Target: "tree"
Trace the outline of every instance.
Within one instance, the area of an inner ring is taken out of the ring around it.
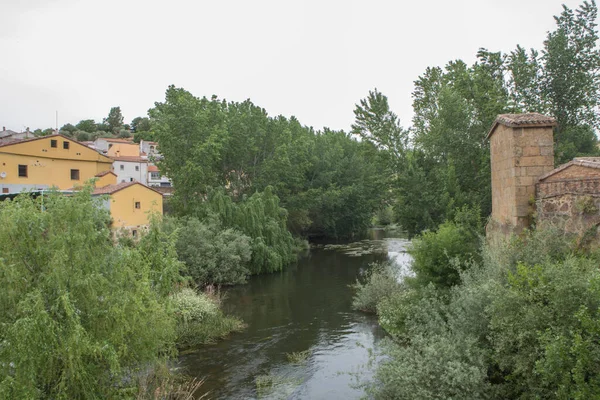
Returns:
[[[117,135],[122,128],[124,119],[120,107],[116,107],[112,107],[109,112],[108,117],[104,119],[104,123],[107,124],[111,132]]]
[[[131,128],[134,133],[143,132],[149,132],[151,129],[150,121],[149,118],[145,117],[135,117],[131,122]]]
[[[77,128],[73,125],[69,123],[67,123],[61,127],[59,131],[62,132],[67,132],[69,136],[73,134],[76,130],[77,132]]]
[[[558,126],[554,137],[557,144],[556,155],[559,162],[567,161],[577,154],[589,154],[595,152],[596,137],[593,130],[599,121],[598,107],[600,103],[600,50],[597,45],[598,35],[596,19],[598,12],[595,2],[584,1],[583,5],[575,11],[563,5],[563,12],[555,18],[557,29],[549,33],[545,42],[542,57],[544,67],[541,81],[543,94],[547,101],[550,112],[557,118]]]
[[[164,275],[159,283],[152,271],[164,265],[167,252],[161,247],[149,248],[144,251],[114,245],[108,225],[110,220],[109,213],[100,205],[101,199],[92,199],[89,188],[70,196],[53,193],[37,199],[22,194],[16,200],[0,202],[0,254],[0,283],[5,290],[0,291],[0,350],[0,398],[121,398],[133,384],[131,378],[145,371],[150,364],[171,353],[174,346],[175,332],[174,319],[166,306],[166,297],[157,290],[161,282],[174,282]]]
[[[76,125],[76,129],[80,131],[88,132],[89,133],[93,133],[97,130],[101,130],[102,129],[98,129],[96,124],[94,120],[90,119],[86,119],[88,120],[82,120]]]

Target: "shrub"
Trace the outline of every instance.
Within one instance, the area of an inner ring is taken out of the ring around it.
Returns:
[[[448,288],[460,282],[460,272],[473,261],[479,261],[481,222],[478,209],[463,208],[457,214],[454,220],[445,222],[435,231],[426,231],[413,240],[413,244],[409,252],[413,258],[412,268],[416,275],[413,281],[420,286],[427,286],[430,282],[439,288]]]
[[[251,257],[251,242],[249,237],[233,229],[223,229],[216,218],[208,218],[204,223],[196,218],[189,218],[181,221],[177,241],[177,252],[180,260],[184,262],[187,268],[187,272],[197,284],[202,285],[216,284],[216,285],[245,283],[250,273],[248,267]]]
[[[460,274],[459,284],[443,291],[432,284],[409,289],[402,287],[379,303],[378,310],[382,325],[397,341],[386,344],[384,360],[377,370],[375,384],[369,389],[374,398],[421,398],[425,399],[452,398],[564,398],[583,399],[600,397],[600,275],[595,256],[573,251],[571,238],[550,228],[524,233],[522,237],[498,247],[484,247],[481,264],[472,264]]]
[[[376,313],[378,304],[385,298],[395,292],[399,288],[398,278],[391,264],[387,263],[378,264],[372,262],[363,282],[357,280],[356,284],[352,285],[356,292],[354,296],[352,305],[354,309],[366,312]]]
[[[217,340],[225,337],[232,332],[241,330],[243,326],[242,322],[236,318],[224,315],[220,309],[217,300],[206,294],[196,292],[195,290],[188,288],[183,288],[180,292],[173,294],[171,298],[174,309],[177,319],[177,346],[182,349],[194,347],[203,344],[212,343]]]

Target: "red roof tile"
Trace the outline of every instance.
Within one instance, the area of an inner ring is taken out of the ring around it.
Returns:
[[[98,195],[113,194],[128,187],[138,184],[146,188],[162,195],[163,194],[154,189],[142,184],[142,183],[135,181],[129,182],[124,182],[112,185],[108,185],[100,188],[95,189],[92,194],[94,195]]]
[[[159,172],[159,170],[157,166],[153,165],[149,165],[148,168],[148,172]]]

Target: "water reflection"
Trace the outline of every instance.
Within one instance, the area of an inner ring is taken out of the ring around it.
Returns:
[[[215,345],[203,347],[200,351],[180,357],[180,368],[189,375],[206,379],[203,390],[210,391],[210,398],[221,399],[243,398],[346,399],[360,398],[364,393],[353,385],[355,374],[366,380],[371,371],[365,370],[371,349],[376,349],[378,341],[385,336],[374,317],[351,310],[352,290],[349,285],[354,283],[360,271],[374,261],[382,261],[389,257],[399,263],[401,272],[406,261],[406,240],[383,238],[383,233],[379,232],[372,240],[363,242],[366,248],[377,247],[377,242],[384,243],[379,249],[361,254],[344,254],[344,249],[315,248],[294,266],[279,274],[255,277],[246,285],[229,289],[224,304],[225,311],[240,317],[249,325],[247,329]],[[287,353],[306,351],[310,353],[305,363],[293,364],[288,361]],[[257,377],[262,384],[257,388]]]

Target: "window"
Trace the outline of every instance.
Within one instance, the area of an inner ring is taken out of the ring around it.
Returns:
[[[139,166],[136,165],[135,167],[135,171],[139,171]]]
[[[124,171],[124,166],[122,163],[120,166],[120,170],[123,171]]]
[[[50,142],[51,148],[57,148],[57,140],[52,139]]]
[[[130,177],[129,180],[131,182],[135,181],[134,180],[134,178]]]
[[[69,149],[69,143],[68,141],[64,141],[63,144],[63,149]]]
[[[159,180],[160,178],[160,173],[158,172],[151,172],[150,176],[152,180]]]
[[[7,194],[9,193],[9,189],[7,188],[2,188],[2,192],[3,194]]]
[[[141,207],[141,203],[139,202],[135,202],[135,207],[136,209],[140,209]]]
[[[77,169],[71,169],[71,180],[79,180],[80,178],[79,170]]]
[[[132,237],[135,237],[133,238],[137,237],[137,230],[132,230]]]
[[[27,165],[18,165],[18,176],[21,177],[26,177],[28,176]]]

